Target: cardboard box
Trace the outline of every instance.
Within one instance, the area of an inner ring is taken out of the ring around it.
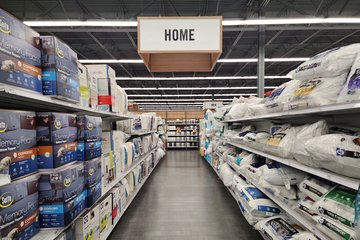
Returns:
[[[54,36],[41,36],[42,52],[42,65],[43,95],[49,95],[56,96],[64,100],[75,102],[79,102],[80,92],[79,75],[77,63],[77,54],[67,45]]]
[[[85,107],[89,107],[90,105],[90,79],[88,71],[86,67],[87,66],[82,65],[81,63],[77,62],[78,66],[79,75],[80,93],[80,105]]]
[[[100,205],[96,206],[90,210],[85,214],[77,219],[75,225],[76,225],[75,229],[76,233],[76,239],[83,240],[95,240],[100,239]]]
[[[36,142],[36,117],[35,112],[20,111],[0,110],[0,186],[10,182],[10,177],[12,180],[36,172],[38,168],[36,156],[37,155]]]
[[[100,157],[102,153],[102,121],[101,117],[97,117],[85,115],[77,116],[77,122],[78,144],[78,160],[90,160],[94,158]]]
[[[19,87],[37,92],[42,93],[41,64],[41,52],[40,35],[36,32],[22,23],[22,22],[0,8],[1,23],[0,26],[0,40],[0,83],[10,84]]]
[[[86,191],[84,188],[84,172],[83,163],[74,163],[63,167],[52,170],[40,172],[39,185],[40,224],[42,228],[47,228],[64,227],[70,223],[79,214],[85,209]]]
[[[112,153],[108,153],[110,154],[103,154],[102,158],[102,162],[101,166],[102,170],[102,179],[101,181],[102,185],[101,190],[102,188],[102,194],[107,192],[111,189],[112,185],[116,179],[115,172],[115,166],[113,157]]]
[[[113,188],[110,193],[112,196],[112,224],[115,225],[120,218],[121,208],[121,202],[120,187],[117,186]]]
[[[112,228],[112,195],[110,194],[108,194],[105,198],[100,204],[100,239],[105,239],[106,236],[111,232]]]
[[[89,74],[97,79],[98,103],[98,110],[103,111],[112,112],[116,112],[117,105],[115,102],[115,94],[117,90],[117,86],[115,78],[115,72],[112,68],[105,64],[99,65],[86,65],[89,71]]]
[[[19,239],[19,237],[32,236],[39,230],[39,225],[37,221],[38,211],[38,176],[30,176],[0,187],[0,212],[1,228],[0,233],[3,238],[8,237],[11,239]]]
[[[103,131],[102,134],[102,153],[104,154],[108,154],[112,152],[113,150],[112,145],[113,147],[113,142],[112,131]]]
[[[84,163],[85,179],[85,188],[87,192],[86,199],[87,204],[87,208],[90,208],[101,196],[101,181],[102,177],[101,168],[101,157],[94,159],[90,161],[85,161]]]
[[[45,169],[56,168],[77,160],[77,131],[76,114],[43,112],[37,112],[37,133],[38,155],[37,157],[38,161],[38,168]]]

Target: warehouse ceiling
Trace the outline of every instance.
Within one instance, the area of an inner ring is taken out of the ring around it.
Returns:
[[[222,15],[224,20],[230,20],[259,19],[259,5],[257,0],[103,0],[76,0],[72,1],[64,0],[12,0],[0,2],[0,7],[24,21],[38,20],[117,20],[136,21],[136,16],[207,16]],[[213,71],[208,73],[189,72],[185,73],[150,73],[143,63],[132,63],[110,64],[116,71],[117,77],[155,77],[154,79],[136,80],[137,79],[118,80],[119,85],[128,89],[129,99],[142,99],[151,103],[153,99],[167,99],[185,103],[187,99],[229,99],[240,94],[250,95],[256,94],[257,78],[257,62],[252,62],[235,63],[217,63]],[[327,49],[358,42],[360,38],[360,24],[309,24],[307,25],[274,25],[266,26],[266,41],[265,54],[266,58],[307,58]],[[137,52],[137,38],[136,27],[36,27],[35,29],[43,35],[51,34],[57,36],[72,47],[78,54],[79,59],[139,59]],[[262,17],[266,19],[273,18],[331,18],[360,17],[360,0],[260,0]],[[223,26],[223,52],[220,59],[257,58],[257,45],[258,37],[257,26]],[[267,90],[289,80],[285,78],[274,78],[270,76],[285,76],[289,71],[297,66],[301,62],[295,61],[265,62],[265,85]],[[193,79],[179,80],[173,79],[161,80],[161,77],[215,77],[220,77],[215,79]],[[221,77],[254,76],[249,79],[225,79]],[[161,106],[165,102],[158,100],[157,107]],[[166,104],[166,108],[175,108]]]

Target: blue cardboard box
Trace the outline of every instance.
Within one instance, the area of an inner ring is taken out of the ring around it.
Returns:
[[[40,226],[44,228],[64,227],[74,220],[76,216],[82,212],[85,207],[86,191],[84,188],[84,169],[82,163],[74,163],[57,169],[41,172],[39,180],[39,194],[40,216]]]
[[[8,13],[1,9],[0,10],[0,83],[3,83],[42,93],[42,88],[41,55],[41,47],[39,34]]]
[[[77,122],[78,144],[78,160],[90,160],[94,158],[100,157],[102,153],[102,119],[99,117],[90,116],[86,115],[81,115],[77,117]]]
[[[10,236],[10,239],[24,239],[25,234],[27,236],[34,234],[38,231],[37,215],[38,215],[38,176],[30,176],[0,187],[0,220],[1,228],[0,233],[3,239]]]
[[[41,36],[42,54],[42,66],[43,94],[56,96],[69,101],[75,102],[79,102],[80,96],[80,89],[79,76],[77,62],[77,54],[67,45],[57,38],[53,36]]]
[[[85,180],[85,186],[87,193],[86,199],[87,205],[88,209],[89,208],[101,197],[101,180],[102,176],[101,169],[101,157],[99,157],[92,160],[84,162]]]

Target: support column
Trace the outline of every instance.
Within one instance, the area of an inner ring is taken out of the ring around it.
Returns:
[[[257,93],[258,97],[263,98],[264,98],[264,92],[265,94],[264,88],[265,82],[264,78],[265,74],[265,26],[263,25],[259,25],[258,28],[258,53],[257,74],[258,78],[257,87]],[[263,15],[262,10],[263,12],[261,5],[260,0],[259,1],[259,19],[261,19]]]

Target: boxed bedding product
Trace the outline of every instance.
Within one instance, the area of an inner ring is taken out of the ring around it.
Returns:
[[[108,154],[113,152],[113,145],[114,147],[112,131],[102,131],[102,154]]]
[[[116,177],[116,172],[114,160],[112,152],[108,154],[103,154],[101,158],[102,160],[101,167],[102,173],[102,177],[101,181],[102,185],[101,190],[102,188],[102,193],[106,193],[112,187],[112,183],[115,181]]]
[[[1,228],[0,233],[3,240],[7,237],[10,239],[29,239],[33,235],[37,233],[39,229],[38,217],[39,213],[38,208],[38,176],[30,176],[0,187],[0,227]]]
[[[85,189],[87,193],[86,196],[86,204],[87,208],[91,207],[101,196],[101,185],[102,187],[101,181],[102,177],[101,164],[101,157],[97,158],[96,158],[89,161],[85,161],[84,163],[85,185]]]
[[[115,78],[115,71],[109,66],[105,64],[99,65],[86,65],[89,71],[89,74],[97,79],[98,103],[98,110],[103,111],[112,112],[116,111],[117,104],[115,101],[115,96],[117,89],[117,84]]]
[[[77,124],[78,146],[78,160],[90,160],[94,158],[100,157],[102,153],[102,121],[101,117],[90,116],[86,115],[77,116]]]
[[[116,130],[112,132],[113,142],[114,146],[113,147],[114,157],[116,165],[116,174],[119,175],[125,170],[125,157],[124,148],[125,140],[126,138],[124,133]]]
[[[90,107],[94,109],[97,109],[98,105],[98,93],[97,78],[88,72],[89,76],[89,82],[90,100]]]
[[[78,66],[79,77],[79,81],[80,99],[80,105],[84,107],[89,107],[90,105],[90,80],[88,71],[86,67],[87,66],[82,65],[81,63],[77,62]]]
[[[135,153],[134,157],[137,158],[141,155],[145,154],[144,153],[142,150],[142,138],[138,137],[137,138],[133,138],[132,141],[132,142],[134,145],[134,151],[135,149],[134,153]]]
[[[43,169],[56,168],[73,161],[77,161],[77,129],[76,116],[75,114],[44,112],[37,112],[37,127],[38,163],[38,167]]]
[[[112,197],[112,223],[113,225],[117,223],[117,222],[120,218],[121,208],[121,195],[120,188],[119,186],[115,186],[111,191],[110,193]]]
[[[39,184],[39,194],[40,216],[40,223],[42,228],[50,228],[63,227],[69,224],[76,216],[82,212],[85,207],[86,193],[84,189],[84,172],[83,163],[75,163],[53,170],[43,171],[40,173]]]
[[[36,156],[37,156],[36,139],[36,117],[35,112],[0,110],[0,185],[2,185],[10,182],[10,176],[12,180],[17,178],[37,171],[38,167]]]
[[[0,46],[0,83],[3,83],[42,93],[41,52],[40,35],[17,19],[2,9],[0,9],[1,22],[0,27],[0,39],[1,37]]]
[[[112,229],[112,194],[108,194],[100,203],[100,239],[105,239],[111,231]]]
[[[79,74],[77,62],[77,54],[66,44],[54,36],[41,36],[42,52],[42,66],[43,94],[59,97],[59,98],[73,102],[79,102],[80,94]]]
[[[130,142],[126,142],[124,146],[125,163],[126,167],[130,167],[133,163],[135,159],[135,149],[134,144]]]
[[[75,223],[75,235],[76,239],[81,240],[95,240],[100,239],[100,207],[101,206],[97,205],[77,219]]]

